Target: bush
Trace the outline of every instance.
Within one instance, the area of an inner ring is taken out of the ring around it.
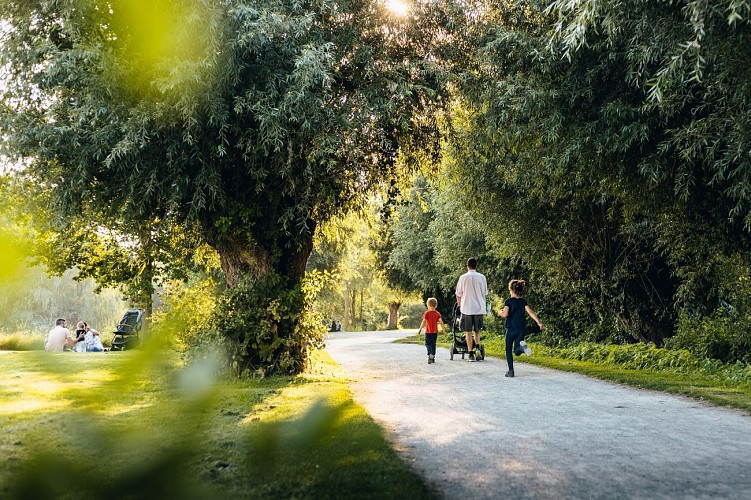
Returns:
[[[677,335],[667,340],[665,345],[670,349],[685,349],[699,358],[719,360],[727,363],[742,362],[751,362],[751,317],[739,317],[730,311],[721,308],[711,316],[704,316],[681,314],[678,324],[678,331]]]
[[[217,303],[217,282],[210,277],[193,278],[188,284],[178,281],[169,282],[165,288],[166,292],[163,297],[164,305],[161,310],[153,314],[151,321],[151,333],[172,344],[179,350],[185,352],[204,342],[211,325],[211,319]]]

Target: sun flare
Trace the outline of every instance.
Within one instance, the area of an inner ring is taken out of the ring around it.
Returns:
[[[409,5],[403,0],[386,0],[385,4],[388,10],[392,12],[395,15],[402,17],[406,16],[409,12]]]

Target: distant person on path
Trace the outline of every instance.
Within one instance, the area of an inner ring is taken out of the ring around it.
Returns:
[[[526,332],[525,319],[525,311],[537,323],[541,330],[545,327],[523,297],[527,291],[527,285],[525,281],[520,279],[515,279],[510,281],[508,286],[511,297],[505,301],[503,310],[501,312],[501,317],[506,318],[505,324],[506,328],[505,343],[505,348],[508,370],[505,375],[507,377],[514,377],[513,357],[514,353],[518,356],[522,354],[531,355],[532,351],[523,339]]]
[[[438,325],[440,325],[444,333],[446,332],[446,327],[442,320],[441,314],[436,309],[438,304],[437,299],[430,297],[426,302],[427,310],[424,314],[418,332],[418,336],[425,327],[425,345],[427,349],[428,359],[428,364],[435,363],[436,346],[438,331]]]
[[[338,332],[342,330],[342,326],[340,321],[338,319],[336,322],[336,331]]]
[[[75,341],[72,337],[71,333],[68,329],[66,320],[62,318],[58,318],[56,321],[56,326],[49,331],[47,340],[45,343],[45,350],[49,352],[60,352],[64,351],[65,347],[70,347],[74,345]]]
[[[480,331],[483,327],[483,319],[486,312],[486,298],[488,291],[486,277],[476,271],[478,261],[474,258],[469,258],[467,262],[467,272],[460,277],[457,284],[455,293],[461,314],[461,327],[465,334],[469,356],[468,361],[475,361],[474,347],[480,343]]]

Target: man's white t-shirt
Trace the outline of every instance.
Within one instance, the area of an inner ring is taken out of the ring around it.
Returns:
[[[70,331],[66,328],[60,325],[57,325],[49,332],[47,341],[45,344],[45,350],[51,352],[56,352],[63,351],[66,343],[66,340],[71,337]]]
[[[457,297],[461,297],[461,305],[460,310],[462,314],[473,315],[486,315],[486,297],[488,293],[486,277],[475,270],[470,270],[460,277],[457,284],[455,293]]]

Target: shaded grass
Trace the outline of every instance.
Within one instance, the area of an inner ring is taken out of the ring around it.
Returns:
[[[325,353],[316,353],[310,371],[298,377],[273,377],[265,379],[212,381],[210,364],[184,367],[175,352],[132,352],[77,355],[70,353],[51,354],[35,352],[0,353],[0,457],[0,498],[372,498],[432,498],[436,496],[402,462],[388,444],[382,431],[361,407],[353,402],[343,374]]]
[[[566,359],[550,355],[544,346],[529,343],[534,352],[533,356],[519,358],[520,362],[527,363],[559,370],[578,373],[591,377],[640,388],[682,395],[720,406],[734,408],[751,413],[751,384],[739,381],[724,380],[716,376],[700,373],[680,373],[669,369],[653,370],[628,369],[611,364],[603,364],[585,361]],[[486,335],[483,340],[487,356],[495,356],[505,359],[505,351],[504,336]],[[409,343],[424,343],[423,337],[412,336],[402,340]],[[438,344],[444,347],[450,347],[449,337],[440,335]]]

